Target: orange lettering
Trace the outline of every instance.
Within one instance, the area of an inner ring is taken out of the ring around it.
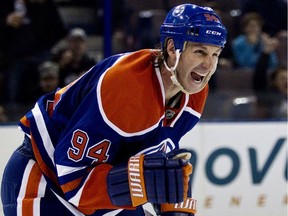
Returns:
[[[284,205],[287,205],[288,203],[288,195],[284,195],[283,202]]]
[[[207,197],[204,203],[205,208],[211,208],[212,206],[213,197]]]
[[[235,204],[235,206],[239,206],[241,201],[241,197],[232,197],[230,202],[230,206],[234,206]]]
[[[258,197],[258,202],[257,203],[259,207],[264,207],[266,203],[266,195],[263,194]]]
[[[208,14],[204,14],[205,17],[207,21],[212,21],[219,22],[219,20],[216,16]]]

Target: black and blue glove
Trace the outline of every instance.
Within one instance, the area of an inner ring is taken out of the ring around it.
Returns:
[[[167,154],[162,152],[159,152],[148,155],[139,155],[131,157],[128,162],[128,166],[117,167],[113,167],[110,171],[107,178],[109,196],[112,202],[116,206],[138,206],[148,202],[155,204],[167,204],[167,206],[160,206],[164,213],[167,208],[167,213],[170,212],[171,207],[187,201],[187,196],[189,185],[189,176],[192,172],[192,166],[189,162],[191,155],[191,151],[184,149],[178,149]],[[184,206],[179,206],[179,208],[183,208]]]

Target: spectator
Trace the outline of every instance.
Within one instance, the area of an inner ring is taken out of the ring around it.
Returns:
[[[262,30],[263,21],[261,16],[256,13],[249,13],[244,16],[241,21],[241,25],[242,27],[243,33],[237,37],[232,41],[232,49],[234,60],[235,67],[242,68],[246,68],[254,70],[256,65],[263,50],[265,46],[265,43],[270,43],[270,41],[276,45],[277,43],[275,38],[271,38],[266,34]],[[274,69],[277,65],[278,60],[275,51],[270,52],[268,60],[269,64],[268,65],[269,69]]]
[[[5,110],[4,106],[0,105],[0,123],[3,123],[8,122],[8,117],[6,113],[6,108]]]
[[[87,37],[86,33],[83,29],[79,28],[75,28],[70,31],[66,41],[68,43],[63,47],[56,47],[52,57],[53,61],[57,62],[60,66],[60,86],[65,85],[74,80],[80,75],[84,72],[88,70],[95,65],[96,61],[93,57],[89,56],[87,49]]]
[[[55,90],[59,87],[59,68],[58,64],[50,61],[46,61],[39,66],[39,84],[40,88],[43,93],[40,95],[46,94]]]
[[[0,46],[0,52],[2,52],[2,60],[6,62],[4,70],[6,71],[5,79],[7,96],[6,100],[10,103],[21,102],[25,101],[23,94],[28,87],[26,81],[35,76],[30,72],[41,62],[49,57],[50,49],[55,43],[66,35],[66,30],[55,4],[52,0],[7,0],[5,1],[0,1],[0,33],[1,37]]]
[[[253,87],[257,97],[256,110],[256,117],[261,118],[287,118],[287,95],[288,97],[287,88],[287,66],[279,66],[271,73],[269,73],[268,67],[269,49],[265,49],[268,51],[263,52],[257,64],[253,77]],[[269,51],[273,50],[273,48]]]
[[[282,94],[287,100],[287,68],[285,67],[279,66],[271,75],[271,85],[272,89],[280,94]]]
[[[287,30],[287,1],[283,0],[246,0],[243,4],[242,12],[243,14],[244,15],[248,13],[255,12],[259,14],[264,20],[263,31],[267,33],[271,36],[273,37],[277,34],[282,30]]]
[[[55,90],[59,87],[59,66],[57,63],[50,61],[46,61],[42,63],[41,63],[38,68],[39,76],[39,81],[37,86],[35,90],[35,93],[31,96],[33,96],[32,100],[34,101],[43,95],[51,92]]]
[[[281,30],[281,31],[277,33],[276,37],[279,42],[280,45],[281,43],[281,46],[278,46],[276,50],[276,54],[278,58],[279,64],[287,67],[287,58],[288,60],[287,53],[287,45],[288,39],[287,30]]]

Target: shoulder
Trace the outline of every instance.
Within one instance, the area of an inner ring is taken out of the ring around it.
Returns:
[[[153,65],[151,61],[152,52],[148,50],[139,51],[124,55],[115,62],[115,64],[104,73],[98,87],[98,99],[104,120],[117,131],[125,133],[138,133],[156,125],[163,114],[163,103],[160,85]]]
[[[131,91],[132,89],[136,91],[130,92],[131,95],[139,90],[144,89],[148,87],[148,85],[152,85],[152,82],[155,77],[156,73],[155,72],[154,67],[151,61],[151,53],[146,50],[142,50],[137,52],[129,53],[122,55],[115,61],[113,65],[107,69],[103,76],[101,84],[101,91],[106,93],[113,91],[116,93],[120,91],[121,92],[129,89]]]

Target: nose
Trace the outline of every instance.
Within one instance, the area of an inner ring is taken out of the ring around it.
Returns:
[[[214,67],[214,61],[213,57],[206,55],[208,56],[205,56],[204,60],[203,58],[202,67],[204,67],[206,69],[210,70],[211,69]]]

